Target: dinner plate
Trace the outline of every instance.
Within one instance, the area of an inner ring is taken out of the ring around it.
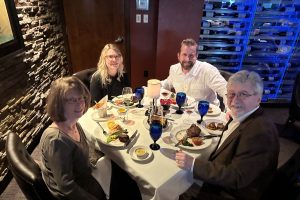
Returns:
[[[221,109],[217,106],[213,104],[210,103],[209,106],[211,108],[211,112],[207,112],[206,116],[216,116],[220,114],[221,113]],[[197,106],[199,105],[195,105],[195,110],[198,114],[199,112]]]
[[[173,128],[170,134],[171,140],[176,144],[180,140],[186,135],[186,130],[191,126],[178,126]],[[190,150],[200,150],[206,148],[211,145],[212,141],[212,139],[206,139],[202,141],[205,143],[199,146],[192,146],[194,147],[189,146],[185,146],[181,144],[180,143],[179,147]],[[188,142],[192,143],[191,140],[191,138],[188,138]],[[206,134],[202,132],[201,132],[201,134]]]
[[[137,145],[137,146],[132,147],[129,152],[130,155],[133,160],[140,162],[149,161],[147,160],[151,159],[153,153],[152,152],[152,151],[149,147],[141,145]],[[135,152],[136,148],[137,149],[139,148],[143,148],[147,150],[148,155],[146,157],[142,158],[138,157]]]
[[[104,122],[109,120],[113,120],[116,119],[116,115],[115,117],[114,114],[111,114],[107,113],[107,116],[103,118],[99,117],[98,112],[99,111],[96,111],[92,112],[91,116],[94,121]]]
[[[126,108],[126,107],[123,103],[123,99],[122,95],[118,95],[120,96],[114,97],[111,101],[112,105],[117,108]],[[127,106],[129,108],[137,107],[135,106],[139,103],[137,102],[135,103],[131,104],[133,105]]]
[[[94,135],[99,142],[103,144],[108,146],[119,147],[124,147],[125,143],[119,141],[119,139],[117,139],[108,143],[107,142],[107,137],[109,136],[104,135],[102,130],[98,124],[97,127],[94,131]],[[134,131],[133,130],[126,127],[126,130],[127,128],[129,139],[132,134],[133,136]],[[107,123],[101,123],[101,125],[107,132],[108,130]]]
[[[172,125],[168,120],[167,123],[166,127],[163,128],[163,131],[167,131],[167,130],[171,129]],[[145,128],[149,130],[150,126],[148,122],[147,123],[147,119],[146,117],[143,121],[143,126],[144,124]]]
[[[207,131],[208,132],[212,134],[219,135],[221,135],[222,131],[223,130],[213,130],[206,127],[209,124],[213,122],[220,123],[222,123],[225,127],[226,122],[222,120],[216,119],[205,119],[207,120],[203,120],[201,124],[201,127]]]
[[[187,101],[186,103],[188,104],[181,107],[183,109],[190,109],[195,107],[196,103],[195,99],[191,97],[187,97]],[[171,104],[171,107],[176,108],[174,109],[178,109],[179,108],[177,104]],[[176,97],[175,98],[176,100]]]

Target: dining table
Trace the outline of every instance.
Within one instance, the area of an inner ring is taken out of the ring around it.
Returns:
[[[181,145],[175,147],[176,139],[174,139],[174,133],[182,127],[189,127],[193,123],[197,124],[197,121],[200,117],[197,111],[197,102],[192,100],[190,107],[186,106],[183,110],[190,110],[190,113],[185,112],[180,115],[175,113],[177,106],[172,104],[165,117],[169,118],[167,127],[163,129],[162,135],[157,142],[160,146],[159,150],[154,151],[148,148],[153,141],[149,133],[149,125],[147,121],[148,116],[144,115],[151,104],[154,101],[146,96],[142,101],[144,108],[138,108],[134,106],[128,108],[127,117],[131,124],[125,123],[124,118],[118,114],[119,106],[111,102],[107,104],[108,108],[107,112],[109,117],[105,118],[97,118],[97,109],[92,107],[78,120],[83,129],[89,142],[93,144],[96,148],[104,153],[106,157],[112,160],[130,175],[136,182],[140,190],[143,200],[177,200],[180,194],[184,193],[194,182],[201,184],[201,181],[197,181],[193,179],[192,171],[185,170],[180,168],[176,165],[175,158],[176,151],[181,150],[194,157],[200,157],[202,159],[208,159],[209,155],[214,149],[218,141],[218,137],[205,140],[210,145],[204,145],[206,148],[186,148]],[[107,131],[107,123],[112,120],[123,128],[128,130],[128,135],[132,135],[135,132],[137,132],[136,136],[126,145],[116,146],[110,144],[103,140],[103,129]],[[134,154],[132,149],[139,146],[147,147],[148,155],[147,158],[139,160]],[[225,113],[220,111],[214,115],[210,116],[208,115],[204,116],[204,121],[213,119],[225,121]],[[199,126],[203,134],[210,134],[206,128]],[[157,103],[159,106],[159,99],[156,99]]]

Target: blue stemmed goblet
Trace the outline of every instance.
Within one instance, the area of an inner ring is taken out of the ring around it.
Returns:
[[[160,121],[154,120],[150,125],[150,135],[152,139],[154,142],[154,143],[150,145],[150,148],[153,150],[158,150],[160,149],[160,145],[156,143],[157,140],[161,137],[162,131],[162,123],[161,125]]]
[[[186,94],[183,92],[178,92],[176,95],[176,102],[179,108],[178,109],[176,112],[178,114],[183,114],[183,110],[182,112],[181,108],[184,104],[186,99]]]
[[[199,101],[198,106],[198,110],[201,117],[201,119],[196,121],[198,122],[196,123],[200,124],[201,124],[201,123],[203,120],[203,115],[204,117],[207,113],[209,108],[209,102],[204,100],[200,100],[202,101]]]
[[[136,106],[136,107],[140,108],[144,107],[141,103],[142,98],[143,100],[144,94],[144,88],[143,87],[140,87],[136,88],[135,92],[135,96],[136,96],[139,102]]]

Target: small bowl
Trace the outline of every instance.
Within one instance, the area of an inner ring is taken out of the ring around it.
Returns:
[[[135,152],[136,156],[140,159],[145,159],[148,155],[147,149],[140,147],[138,148],[136,148],[134,152]]]

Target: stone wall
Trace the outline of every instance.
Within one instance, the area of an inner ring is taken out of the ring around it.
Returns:
[[[63,23],[61,3],[60,0],[15,0],[16,7],[23,37],[25,48],[4,57],[0,58],[0,154],[0,185],[3,185],[7,177],[8,172],[5,149],[5,143],[8,130],[14,131],[22,138],[23,142],[27,147],[40,137],[41,131],[50,121],[44,112],[45,100],[51,82],[61,76],[68,75],[68,65],[63,30]]]

